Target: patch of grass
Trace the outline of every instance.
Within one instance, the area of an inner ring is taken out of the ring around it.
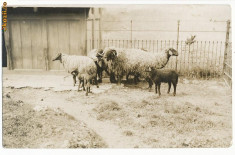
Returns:
[[[216,70],[215,71],[216,67],[212,68],[214,67],[208,68],[202,68],[198,66],[196,67],[195,67],[191,70],[189,74],[191,76],[189,77],[198,78],[202,78],[209,77],[207,78],[212,77],[219,77],[221,76],[221,72],[220,72]]]
[[[113,101],[109,101],[105,102],[103,104],[99,104],[98,107],[95,108],[95,110],[99,113],[101,113],[107,111],[117,111],[121,110],[121,109],[118,104],[117,102]]]
[[[109,120],[114,119],[122,115],[122,109],[117,102],[116,102],[112,100],[102,100],[102,102],[101,102],[93,109],[96,113],[97,111],[97,119],[100,120]]]
[[[81,122],[77,121],[74,117],[69,115],[58,108],[56,109],[49,109],[49,108],[37,111],[35,111],[31,105],[17,101],[9,100],[3,100],[3,147],[8,148],[57,148],[65,148],[72,147],[87,148],[106,147],[106,145],[99,136],[95,134],[92,130],[87,129],[86,127],[81,125]],[[67,139],[70,143],[63,146],[63,141]],[[78,137],[79,141],[74,137]]]

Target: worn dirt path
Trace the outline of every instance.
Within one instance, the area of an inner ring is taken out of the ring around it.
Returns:
[[[138,145],[138,137],[132,136],[127,136],[123,134],[123,129],[122,129],[111,121],[103,121],[97,120],[96,116],[94,113],[93,108],[96,106],[93,104],[85,104],[78,101],[70,101],[76,93],[78,92],[74,91],[69,92],[69,94],[61,92],[47,91],[30,88],[23,88],[21,89],[17,89],[14,93],[13,100],[21,100],[27,103],[32,104],[36,106],[47,106],[51,108],[59,108],[70,115],[86,124],[88,128],[92,129],[95,132],[102,137],[106,144],[111,148],[132,148]],[[11,89],[9,88],[5,88],[8,93]],[[87,99],[88,100],[94,96],[90,95]],[[27,99],[25,95],[23,94],[27,94]],[[35,97],[35,92],[37,94]],[[43,99],[43,101],[40,100]]]
[[[67,113],[73,116],[77,119],[82,121],[87,124],[88,128],[92,129],[94,131],[103,138],[103,139],[110,148],[132,148],[139,143],[136,143],[135,137],[128,137],[122,134],[123,133],[122,129],[113,123],[109,121],[101,121],[97,120],[95,116],[91,114],[92,110],[94,106],[92,105],[84,105],[80,103],[67,102],[62,100],[61,100],[55,104],[51,101],[47,102],[44,102],[44,105],[46,105],[50,107],[58,107],[62,109]]]

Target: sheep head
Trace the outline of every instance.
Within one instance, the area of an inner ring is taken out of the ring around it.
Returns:
[[[98,66],[98,67],[103,69],[103,70],[107,68],[107,66],[104,61],[103,56],[104,58],[104,54],[103,49],[97,49],[96,52],[96,56],[97,58],[96,63]]]
[[[104,54],[102,49],[98,49],[96,54],[97,60],[98,65],[102,68],[103,62],[103,56]]]
[[[178,51],[173,48],[169,48],[167,51],[169,56],[178,56]]]
[[[105,51],[104,59],[105,57],[107,61],[112,60],[113,60],[117,57],[117,53],[115,49],[107,49],[109,50]]]
[[[102,49],[98,49],[97,52],[96,56],[97,58],[102,57],[103,57],[104,53]]]
[[[60,60],[61,62],[62,58],[62,53],[58,53],[56,57],[53,59],[51,60],[53,61]]]

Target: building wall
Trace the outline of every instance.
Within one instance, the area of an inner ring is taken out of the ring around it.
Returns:
[[[62,52],[67,54],[86,55],[86,26],[87,10],[83,8],[80,12],[76,13],[61,13],[53,14],[53,10],[51,14],[46,14],[48,13],[34,15],[33,13],[23,14],[12,14],[8,15],[8,27],[9,39],[7,45],[9,44],[8,50],[11,54],[10,55],[12,56],[7,58],[11,60],[12,65],[11,69],[28,69],[51,70],[63,70],[63,66],[58,62],[53,62],[52,60],[56,55],[57,53]]]
[[[113,5],[107,6],[102,8],[102,30],[103,40],[160,40],[177,40],[177,21],[180,20],[180,24],[179,29],[180,33],[178,39],[184,41],[192,35],[196,35],[196,40],[201,41],[225,41],[226,31],[226,21],[231,19],[231,7],[227,5],[163,5],[165,4],[159,5],[160,4],[153,5],[135,5]]]

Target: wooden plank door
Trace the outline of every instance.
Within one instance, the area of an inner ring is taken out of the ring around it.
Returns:
[[[42,48],[41,24],[40,20],[37,20],[31,19],[29,20],[12,20],[10,23],[11,30],[10,37],[11,39],[12,53],[13,69],[43,69],[43,60],[44,62]]]
[[[62,53],[74,55],[85,55],[85,31],[83,22],[80,20],[48,20],[47,23],[47,31],[48,47],[48,51],[49,69],[52,70],[64,70],[62,64],[58,62],[60,61],[52,61],[52,60],[57,54],[62,52]]]

